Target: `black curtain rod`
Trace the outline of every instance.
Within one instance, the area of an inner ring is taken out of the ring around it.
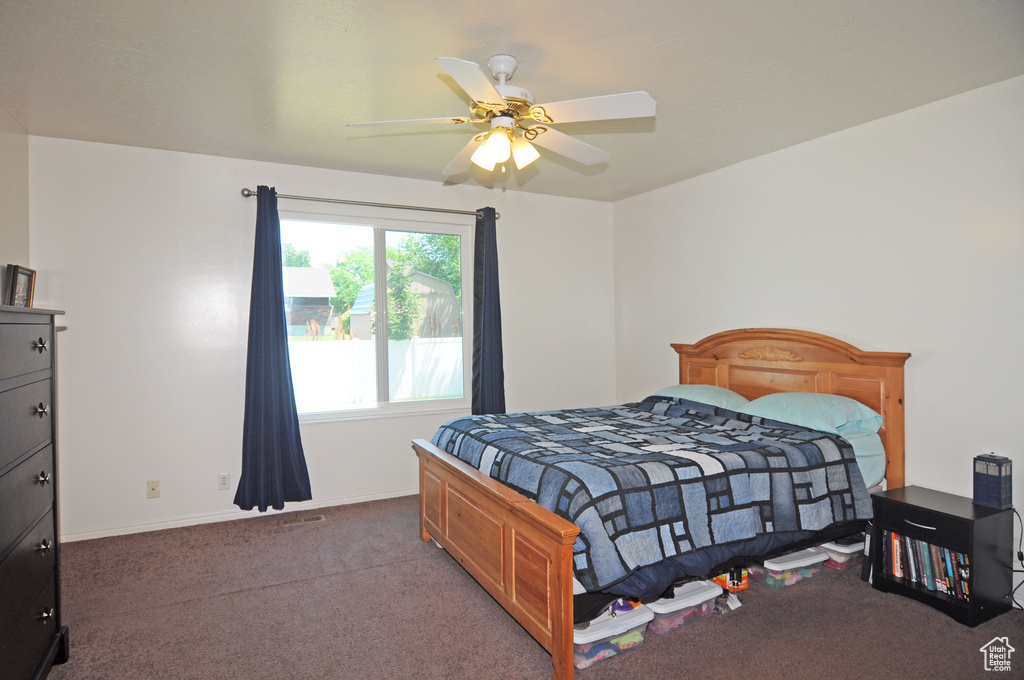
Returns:
[[[341,204],[397,209],[433,212],[466,215],[479,216],[479,211],[470,211],[440,208],[394,204],[369,202],[341,199],[326,198],[281,194],[277,194],[277,198]],[[241,195],[246,198],[256,196],[256,192],[247,188],[242,188]],[[495,212],[496,219],[500,219],[500,214]]]

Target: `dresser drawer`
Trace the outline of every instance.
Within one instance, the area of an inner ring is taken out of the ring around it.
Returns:
[[[0,393],[0,472],[12,462],[34,448],[50,440],[52,433],[51,413],[53,408],[51,402],[52,393],[50,379],[45,379]]]
[[[54,520],[52,510],[31,531],[0,564],[0,630],[7,630],[16,620],[18,612],[28,611],[37,593],[56,578],[55,565],[55,541]]]
[[[14,679],[31,678],[39,666],[54,636],[58,631],[55,615],[56,611],[55,580],[51,579],[35,596],[28,607],[12,614],[11,621],[0,622],[0,669],[3,669],[4,677]]]
[[[47,446],[0,478],[0,517],[4,518],[0,526],[0,555],[5,555],[21,534],[53,504],[53,459],[51,446]]]
[[[34,371],[50,368],[52,345],[51,326],[41,324],[1,324],[0,329],[0,380]]]

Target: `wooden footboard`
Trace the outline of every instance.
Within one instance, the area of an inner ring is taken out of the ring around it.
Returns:
[[[571,680],[573,676],[573,628],[572,547],[579,532],[578,527],[483,474],[424,440],[413,440],[413,447],[419,459],[421,538],[426,541],[432,538],[449,552],[552,656],[555,680]]]

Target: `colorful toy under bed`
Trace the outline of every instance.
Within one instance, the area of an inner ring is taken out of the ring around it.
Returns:
[[[627,599],[620,599],[599,616],[586,624],[577,624],[574,633],[574,666],[582,670],[603,659],[640,647],[643,643],[647,625],[654,617],[654,613],[647,607],[635,601]]]
[[[701,620],[710,616],[714,611],[715,599],[724,591],[720,585],[709,581],[695,581],[675,587],[673,598],[663,598],[646,605],[654,614],[654,618],[648,625],[648,630],[658,635],[663,635],[685,624]]]
[[[816,578],[820,575],[823,564],[828,558],[828,554],[823,550],[816,548],[809,548],[797,552],[791,553],[769,560],[765,560],[762,566],[755,566],[750,571],[752,579],[764,583],[773,588],[780,588],[793,585],[799,582]]]
[[[712,581],[727,590],[734,593],[746,590],[749,586],[749,577],[747,569],[739,568],[735,568],[727,572],[713,577]]]

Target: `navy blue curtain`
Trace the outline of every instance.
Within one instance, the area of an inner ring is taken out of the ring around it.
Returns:
[[[501,321],[496,238],[496,216],[494,208],[488,207],[477,211],[475,230],[474,265],[474,322],[472,384],[472,414],[505,414],[505,402]]]
[[[257,506],[262,513],[269,507],[280,510],[286,502],[309,500],[312,494],[301,442],[290,368],[283,290],[282,253],[276,190],[260,185],[257,190],[257,219],[250,309],[241,474],[234,501],[241,509],[250,510]]]

